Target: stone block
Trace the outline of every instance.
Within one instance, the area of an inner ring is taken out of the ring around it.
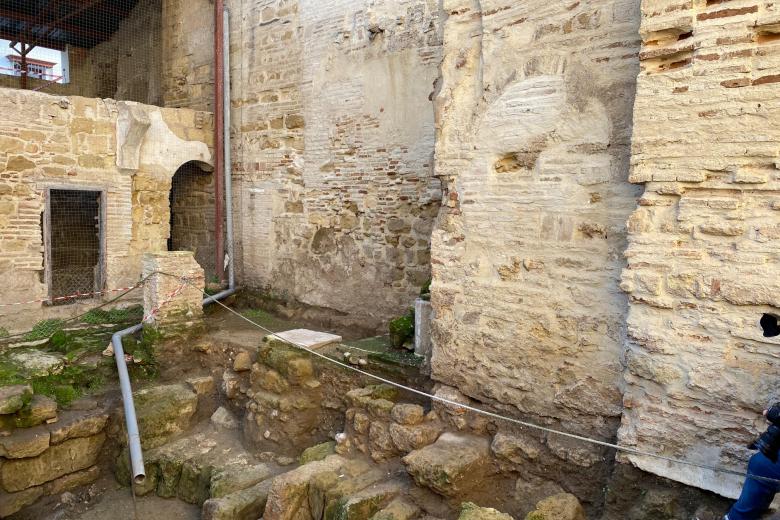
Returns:
[[[13,493],[0,492],[0,518],[5,518],[19,511],[25,507],[34,503],[44,495],[44,490],[42,485],[36,487]]]
[[[220,406],[211,417],[211,423],[218,427],[231,430],[239,428],[239,422],[231,412],[224,407]]]
[[[413,426],[419,424],[423,421],[425,412],[421,405],[410,404],[396,404],[392,410],[392,420],[401,425]]]
[[[44,427],[41,426],[33,428],[16,429],[10,436],[0,437],[0,456],[12,459],[34,457],[42,453],[49,447],[50,441],[50,434]]]
[[[412,503],[402,498],[396,498],[369,519],[371,520],[411,520],[419,515],[420,511],[419,507]]]
[[[236,464],[224,468],[215,470],[212,476],[210,486],[210,496],[213,498],[221,498],[226,496],[253,486],[270,478],[274,473],[272,467],[266,464]]]
[[[162,445],[170,436],[186,431],[197,407],[197,395],[183,384],[159,386],[141,390],[134,394],[138,422],[142,440],[142,445],[146,448],[151,448]]]
[[[255,520],[262,517],[266,518],[268,514],[264,512],[272,485],[272,481],[268,480],[254,485],[246,489],[240,490],[222,497],[209,499],[203,504],[202,513],[203,520]]]
[[[528,514],[524,520],[587,520],[584,511],[578,499],[573,495],[566,493],[562,493],[545,499],[539,502],[536,506],[536,510]]]
[[[105,434],[101,433],[95,436],[72,439],[51,447],[40,455],[33,458],[7,460],[0,468],[0,481],[5,490],[11,492],[19,491],[51,481],[60,477],[89,467],[95,464],[105,439]]]
[[[55,400],[45,395],[35,394],[29,404],[17,412],[15,419],[15,425],[19,428],[29,428],[57,418],[57,404]]]
[[[299,458],[299,463],[302,465],[312,462],[322,460],[335,453],[335,449],[336,443],[332,441],[327,442],[312,446],[303,451]]]
[[[308,498],[308,483],[318,475],[337,471],[346,461],[337,455],[333,455],[323,460],[307,464],[273,479],[268,496],[268,502],[263,515],[264,520],[291,520],[309,517],[311,513]]]
[[[509,515],[492,508],[481,507],[471,502],[464,502],[461,506],[460,514],[457,520],[513,520],[513,517]]]
[[[446,433],[441,435],[435,443],[418,450],[412,452],[402,459],[408,471],[419,485],[427,487],[445,496],[454,496],[478,482],[488,463],[490,454],[489,440],[483,437],[461,434]]]
[[[57,422],[46,426],[51,435],[51,444],[58,444],[69,439],[93,436],[100,432],[105,428],[108,418],[108,414],[99,410],[88,410],[86,411],[69,411],[61,412]]]
[[[440,435],[442,428],[440,424],[432,422],[412,426],[408,426],[397,424],[390,424],[389,429],[390,436],[395,447],[402,453],[408,453],[412,451],[417,450],[434,443]]]
[[[13,414],[29,403],[33,395],[32,387],[28,385],[14,385],[0,388],[0,414]]]

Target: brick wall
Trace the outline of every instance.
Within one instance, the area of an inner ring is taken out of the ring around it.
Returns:
[[[509,412],[539,418],[563,428],[607,439],[614,437],[621,413],[621,378],[626,298],[618,288],[626,237],[625,221],[636,206],[637,189],[627,182],[634,82],[638,67],[638,3],[630,1],[558,2],[494,2],[480,10],[471,1],[445,1],[444,52],[441,89],[437,101],[439,128],[436,151],[436,172],[447,184],[446,202],[434,232],[432,302],[434,311],[432,372],[434,379],[456,387],[469,396]],[[562,446],[554,436],[545,441],[556,456],[587,468],[604,455],[583,445]]]
[[[141,270],[141,253],[148,251],[165,251],[169,232],[168,194],[172,177],[178,166],[189,160],[209,161],[213,122],[210,114],[182,109],[162,109],[141,105],[77,97],[61,97],[21,90],[0,89],[0,112],[4,113],[0,126],[0,275],[15,281],[0,288],[0,303],[13,303],[48,297],[48,290],[44,280],[42,219],[46,188],[71,188],[105,192],[105,253],[104,268],[107,289],[131,285],[138,280]],[[137,166],[133,169],[118,167],[117,150],[131,146],[125,141],[118,142],[117,133],[119,115],[131,105],[146,116],[148,128],[137,143]],[[25,328],[42,316],[40,303],[28,306],[0,308],[0,327]]]
[[[778,145],[780,141],[778,91],[780,73],[780,10],[772,3],[736,0],[683,2],[644,1],[642,5],[642,67],[638,81],[634,120],[631,181],[644,184],[645,192],[629,222],[628,266],[623,275],[623,287],[630,295],[629,332],[624,423],[619,435],[622,443],[696,461],[742,469],[749,452],[744,446],[766,426],[759,412],[778,397],[778,338],[764,338],[758,323],[763,313],[780,313],[780,254]],[[630,459],[645,470],[733,497],[740,489],[735,479],[688,467],[677,467],[634,456]]]
[[[439,203],[439,183],[432,178],[434,126],[431,97],[440,59],[440,39],[436,1],[352,2],[342,0],[327,2],[245,2],[233,8],[233,53],[234,157],[237,212],[244,216],[237,225],[241,282],[320,308],[366,327],[378,327],[389,317],[404,312],[429,276],[429,236]]]

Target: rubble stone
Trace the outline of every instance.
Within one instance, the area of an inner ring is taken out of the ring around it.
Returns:
[[[427,487],[445,496],[453,496],[475,484],[480,480],[480,476],[484,471],[489,459],[489,440],[482,437],[461,434],[443,433],[435,443],[418,450],[413,451],[402,459],[408,471],[419,485]]]
[[[67,411],[60,413],[57,422],[46,426],[51,434],[51,444],[58,444],[68,439],[94,436],[105,428],[108,418],[108,414],[102,411],[96,410],[86,412],[76,411]]]
[[[573,495],[566,493],[562,493],[545,499],[539,502],[536,506],[536,510],[528,514],[524,520],[587,520],[584,511],[577,498]]]
[[[137,391],[134,395],[139,427],[142,437],[142,447],[151,448],[162,445],[171,436],[183,432],[188,426],[197,406],[197,395],[184,385],[179,384],[158,386]]]
[[[12,385],[0,388],[0,414],[11,414],[16,412],[19,410],[30,401],[33,395],[32,387],[28,385]]]
[[[492,508],[482,507],[470,502],[466,502],[461,505],[460,515],[459,515],[458,520],[513,520],[512,516],[501,512]]]

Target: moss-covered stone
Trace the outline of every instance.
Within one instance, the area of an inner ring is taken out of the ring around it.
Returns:
[[[406,314],[390,321],[388,326],[390,335],[391,343],[394,347],[401,347],[414,336],[414,312],[411,310]]]
[[[33,395],[33,388],[29,385],[13,385],[0,388],[0,414],[13,414],[29,403]]]
[[[273,475],[273,471],[271,467],[266,464],[258,464],[252,465],[238,464],[214,471],[210,484],[210,496],[213,498],[220,498],[236,492],[250,487],[269,478]]]
[[[142,439],[142,444],[146,449],[162,445],[169,437],[186,430],[196,409],[198,400],[197,394],[184,384],[176,384],[153,387],[136,392],[134,396],[138,421]]]
[[[310,447],[303,451],[299,458],[299,463],[302,465],[306,464],[310,462],[322,460],[326,458],[326,457],[335,453],[335,449],[336,443],[332,441],[329,441]]]

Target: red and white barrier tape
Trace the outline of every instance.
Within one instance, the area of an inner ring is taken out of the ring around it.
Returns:
[[[127,291],[138,287],[142,284],[137,284],[133,286],[119,288],[96,292],[84,293],[76,293],[69,295],[52,298],[47,298],[22,302],[8,303],[0,303],[0,308],[4,307],[13,306],[28,305],[37,303],[52,302],[83,297],[97,296],[99,295]]]
[[[142,318],[142,324],[152,320],[161,309],[165,305],[172,301],[175,297],[183,291],[187,284],[186,278],[182,278],[183,282],[179,287],[167,296],[157,307],[153,309],[146,315]]]

